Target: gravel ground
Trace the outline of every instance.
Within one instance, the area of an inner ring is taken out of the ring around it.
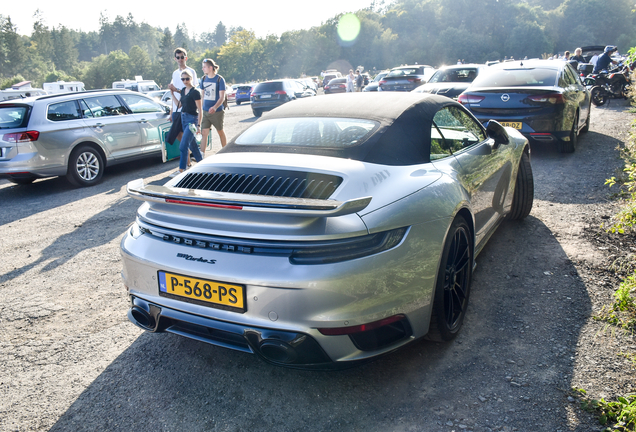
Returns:
[[[99,186],[73,190],[63,178],[40,180],[29,186],[16,186],[0,180],[2,241],[0,245],[0,431],[46,430],[280,431],[600,431],[600,425],[569,396],[571,386],[585,388],[590,396],[609,398],[636,391],[636,369],[618,352],[636,352],[635,338],[591,318],[610,302],[620,279],[608,269],[628,240],[601,234],[598,226],[617,208],[603,182],[622,166],[616,147],[626,139],[632,115],[625,104],[613,100],[611,106],[593,109],[591,131],[581,136],[576,153],[563,156],[547,145],[532,146],[532,161],[535,178],[535,205],[529,217],[521,222],[504,222],[478,258],[468,314],[461,335],[451,344],[417,341],[368,365],[340,372],[297,371],[271,366],[252,356],[199,343],[170,334],[145,334],[126,319],[128,305],[120,275],[119,243],[139,204],[125,195],[126,182],[139,177],[162,185],[177,165],[150,160],[109,169]],[[254,121],[249,106],[233,106],[225,120],[229,137]]]

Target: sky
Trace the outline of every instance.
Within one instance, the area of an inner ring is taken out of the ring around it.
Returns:
[[[213,32],[218,22],[222,21],[226,28],[241,26],[246,29],[254,31],[257,37],[262,38],[270,34],[279,35],[286,31],[307,29],[317,26],[341,13],[352,12],[371,6],[372,0],[269,0],[241,0],[208,2],[204,8],[202,1],[178,2],[156,2],[121,0],[74,2],[67,1],[35,0],[28,4],[8,0],[3,2],[0,14],[11,19],[19,34],[30,35],[32,31],[34,13],[38,8],[43,14],[45,24],[49,27],[57,27],[61,25],[71,29],[87,32],[99,30],[99,13],[104,12],[111,22],[119,15],[126,17],[130,12],[137,23],[145,22],[152,26],[167,27],[174,33],[177,24],[185,23],[190,36],[207,32]],[[187,9],[180,11],[172,10],[175,4],[188,5]]]

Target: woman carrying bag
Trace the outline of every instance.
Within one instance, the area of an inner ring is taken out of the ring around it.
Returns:
[[[188,159],[188,150],[191,150],[193,156],[198,163],[202,160],[202,156],[194,135],[190,129],[190,124],[195,124],[197,133],[201,132],[200,126],[202,117],[202,107],[201,94],[193,85],[193,77],[190,71],[184,70],[181,75],[181,79],[186,86],[180,91],[181,119],[183,134],[180,144],[180,155],[179,170],[169,176],[174,177],[186,170]]]

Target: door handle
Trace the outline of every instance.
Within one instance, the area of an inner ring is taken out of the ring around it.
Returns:
[[[149,122],[145,119],[143,118],[139,120],[139,123],[145,123]]]
[[[95,128],[100,128],[105,126],[104,124],[100,123],[96,123],[96,124],[92,126]]]

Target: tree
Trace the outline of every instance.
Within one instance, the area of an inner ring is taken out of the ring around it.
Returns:
[[[152,72],[152,64],[150,58],[146,52],[141,48],[136,45],[131,48],[128,56],[129,58],[129,70],[133,76],[141,75],[147,79],[151,76]]]
[[[53,41],[53,61],[57,69],[70,73],[77,62],[78,52],[75,47],[75,43],[68,29],[61,25],[59,28],[53,28],[51,32],[51,37]]]
[[[16,27],[11,21],[10,17],[5,17],[0,14],[0,76],[5,77],[9,77],[21,73],[24,69],[27,58],[27,50],[22,38],[18,35]]]
[[[227,39],[227,30],[225,25],[220,21],[217,25],[213,34],[213,41],[215,45],[215,46],[220,47],[224,45],[226,43]]]
[[[188,30],[187,29],[185,23],[177,24],[176,30],[174,36],[174,42],[177,47],[181,47],[187,51],[188,50],[189,42]]]
[[[176,64],[174,60],[174,50],[176,47],[171,34],[170,30],[166,28],[161,41],[156,67],[154,68],[157,72],[154,78],[157,83],[163,86],[169,84],[172,77],[172,73],[176,68]]]

